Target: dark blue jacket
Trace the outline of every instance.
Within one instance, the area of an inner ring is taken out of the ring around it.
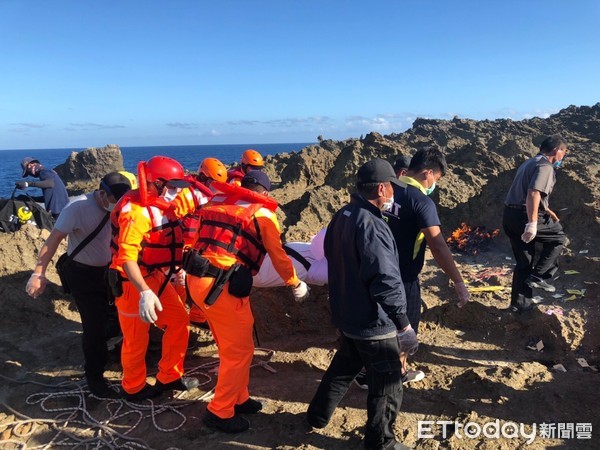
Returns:
[[[399,259],[394,238],[379,209],[357,194],[353,194],[350,203],[336,213],[328,226],[324,243],[325,255],[328,261],[329,295],[333,323],[345,334],[367,338],[384,335],[403,328],[410,324],[406,315],[406,299],[399,268]]]

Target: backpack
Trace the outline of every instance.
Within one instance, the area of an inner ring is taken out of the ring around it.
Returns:
[[[25,223],[35,223],[38,228],[52,231],[54,223],[54,217],[48,212],[30,196],[26,194],[15,197],[16,187],[10,198],[0,198],[0,231],[5,232],[17,232]]]

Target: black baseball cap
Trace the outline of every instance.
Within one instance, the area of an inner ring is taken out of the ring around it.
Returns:
[[[366,163],[360,167],[357,173],[357,185],[360,185],[370,183],[376,183],[389,182],[397,185],[401,185],[392,166],[390,163],[380,158],[376,158]]]
[[[398,157],[393,166],[394,171],[398,171],[402,169],[408,169],[410,165],[411,160],[411,156],[401,155],[402,156]]]
[[[100,184],[100,188],[106,192],[114,197],[117,201],[127,192],[131,189],[131,185],[129,179],[120,173],[118,172],[112,172],[102,177]]]
[[[245,187],[246,184],[258,184],[264,187],[268,191],[270,191],[271,185],[270,179],[266,173],[259,170],[249,170],[243,178],[241,182],[242,187]]]

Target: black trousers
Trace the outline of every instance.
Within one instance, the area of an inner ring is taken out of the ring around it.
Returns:
[[[539,215],[537,233],[533,241],[526,243],[521,240],[528,218],[525,210],[505,207],[503,218],[503,228],[510,240],[516,263],[512,282],[511,305],[520,307],[527,306],[533,296],[532,289],[525,284],[525,280],[531,275],[544,279],[551,278],[556,272],[558,268],[558,262],[566,237],[561,224],[555,221],[548,215]],[[535,263],[536,244],[541,244],[542,249]]]
[[[105,280],[105,268],[89,266],[74,262],[66,268],[65,274],[78,310],[80,315],[83,329],[82,343],[84,358],[84,369],[86,378],[97,378],[102,377],[108,358],[108,353],[106,341],[109,336],[109,316],[114,316],[111,310],[116,310],[112,296]]]
[[[367,368],[369,389],[367,399],[367,421],[365,435],[365,448],[370,449],[382,449],[392,446],[396,442],[393,426],[401,405],[403,393],[401,377],[401,364],[399,360],[399,346],[396,338],[377,340],[362,340],[350,339],[342,334],[340,347],[323,377],[315,395],[310,404],[307,413],[307,418],[310,424],[321,428],[327,424],[352,382],[363,366]]]

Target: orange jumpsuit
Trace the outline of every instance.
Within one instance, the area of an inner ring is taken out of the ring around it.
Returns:
[[[181,217],[180,221],[182,225],[184,247],[192,246],[199,221],[198,215],[200,208],[209,202],[212,195],[209,188],[198,186],[196,189],[193,185],[188,188],[182,189],[173,201],[174,205],[174,212],[176,216]],[[189,311],[189,321],[197,323],[201,323],[208,322],[202,310],[195,306],[193,302]],[[173,284],[181,299],[185,302],[187,295],[185,289],[185,285],[177,282]]]
[[[183,365],[189,334],[189,319],[183,303],[172,284],[165,281],[166,277],[165,273],[174,264],[173,253],[179,258],[176,264],[181,264],[182,239],[178,222],[172,212],[164,212],[154,206],[143,207],[133,199],[124,199],[112,214],[113,225],[118,228],[117,247],[110,267],[116,269],[126,278],[123,266],[127,261],[136,261],[146,282],[152,291],[158,295],[160,288],[165,285],[159,297],[164,311],[156,311],[158,318],[156,325],[164,331],[162,346],[162,355],[159,362],[157,378],[160,382],[165,384],[181,378],[184,372]],[[149,323],[142,321],[139,316],[139,302],[140,294],[132,283],[126,280],[123,283],[123,295],[115,299],[123,336],[121,359],[123,370],[122,387],[127,394],[134,394],[143,389],[146,383],[146,368],[145,357],[149,340]]]
[[[248,387],[250,367],[254,352],[254,343],[252,333],[254,321],[248,297],[240,298],[232,296],[228,291],[228,282],[224,287],[222,292],[213,305],[208,306],[203,303],[215,279],[210,277],[197,277],[188,274],[188,285],[192,299],[205,313],[218,346],[220,363],[214,399],[208,404],[208,410],[219,417],[225,419],[233,417],[235,405],[244,403],[249,397]],[[287,286],[296,286],[299,282],[292,263],[282,247],[279,226],[275,213],[262,206],[254,215],[259,227],[262,244],[272,259],[274,266]],[[215,266],[226,269],[235,263],[242,262],[237,256],[207,250],[201,253]],[[257,236],[253,220],[244,230],[253,236]]]

